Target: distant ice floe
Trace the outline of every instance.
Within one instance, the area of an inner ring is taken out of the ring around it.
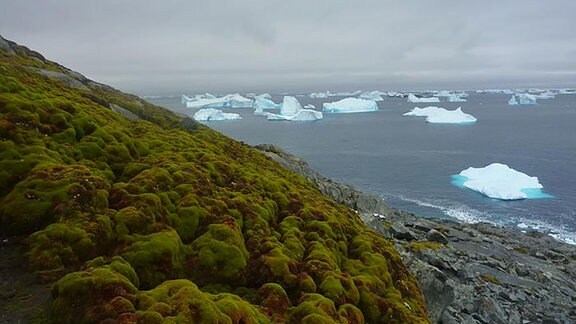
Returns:
[[[373,100],[369,100],[356,98],[346,98],[335,102],[327,103],[323,103],[323,111],[327,113],[349,113],[368,112],[377,111],[378,109],[377,103]]]
[[[183,94],[182,100],[183,104],[185,104],[187,108],[252,108],[253,106],[254,100],[244,97],[239,94],[233,94],[227,95],[223,97],[218,98],[210,94],[205,94],[207,95],[203,95],[192,97],[188,97]]]
[[[509,105],[534,105],[538,102],[536,102],[536,97],[533,95],[526,93],[514,93],[508,102]]]
[[[385,95],[387,95],[387,93],[379,91],[367,91],[369,92],[364,92],[359,95],[358,98],[363,99],[376,101],[376,102],[384,100],[382,96]]]
[[[426,117],[426,122],[431,123],[440,123],[463,124],[467,124],[474,123],[478,120],[473,116],[463,112],[460,107],[454,110],[448,110],[444,108],[432,106],[428,106],[430,107],[420,108],[416,107],[409,112],[405,113],[404,116],[409,116]]]
[[[317,92],[309,94],[309,97],[313,99],[327,98],[329,96],[330,92]]]
[[[407,101],[409,102],[416,103],[436,103],[440,102],[439,98],[435,97],[425,97],[421,98],[411,93],[409,95],[408,93],[408,97]]]
[[[516,200],[532,198],[550,198],[551,196],[542,192],[543,187],[539,182],[537,177],[532,177],[515,170],[504,164],[500,163],[494,163],[482,168],[475,168],[471,167],[452,177],[453,179],[452,183],[460,187],[464,187],[473,190],[491,198],[503,200]]]
[[[296,98],[292,96],[284,96],[283,101],[279,114],[264,113],[267,117],[268,120],[275,120],[298,121],[313,121],[318,120],[323,118],[323,113],[310,109],[304,109]]]
[[[199,110],[194,114],[193,118],[198,121],[215,121],[230,120],[234,120],[241,119],[241,115],[234,113],[225,113],[220,110],[212,108],[205,108]]]
[[[468,101],[464,98],[468,97],[468,93],[461,91],[455,91],[441,90],[434,94],[434,97],[443,98],[445,101],[450,102],[464,102]]]

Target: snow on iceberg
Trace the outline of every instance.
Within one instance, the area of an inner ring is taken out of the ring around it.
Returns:
[[[513,94],[511,98],[508,102],[509,105],[535,105],[536,103],[536,97],[533,95],[526,93],[515,93],[517,94]]]
[[[415,94],[410,93],[409,95],[408,93],[408,97],[407,101],[409,102],[416,103],[435,103],[440,102],[439,98],[435,97],[427,97],[421,98],[414,95]]]
[[[461,109],[461,107],[451,111],[441,107],[429,106],[430,107],[420,108],[416,107],[409,112],[405,113],[404,116],[408,116],[427,117],[425,122],[432,123],[441,123],[464,124],[474,123],[478,120],[474,116],[464,113]]]
[[[313,121],[318,120],[323,118],[323,113],[310,109],[304,109],[296,98],[292,96],[285,96],[281,105],[280,114],[264,113],[267,117],[268,120],[276,120],[299,121]]]
[[[329,113],[347,113],[366,112],[377,111],[378,109],[377,103],[373,100],[369,100],[356,98],[347,98],[331,103],[323,103],[323,111]]]
[[[234,120],[241,119],[241,115],[234,113],[225,113],[220,110],[212,108],[205,108],[199,110],[194,114],[193,118],[198,121],[211,121],[230,120]]]
[[[537,177],[532,177],[515,170],[504,164],[498,163],[494,163],[482,168],[475,168],[471,167],[461,172],[457,175],[452,176],[453,180],[452,183],[460,187],[464,187],[480,193],[491,198],[503,200],[516,200],[532,198],[551,198],[552,196],[546,194],[541,191],[543,187],[539,182]]]

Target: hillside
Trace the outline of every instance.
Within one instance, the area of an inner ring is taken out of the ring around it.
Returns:
[[[428,322],[424,300],[414,277],[409,273],[389,241],[364,225],[356,213],[322,195],[315,185],[244,144],[230,139],[187,118],[180,117],[135,97],[90,80],[24,47],[0,38],[0,234],[5,242],[24,241],[26,245],[3,245],[1,249],[23,249],[26,253],[28,271],[50,286],[51,292],[48,309],[41,312],[40,320],[67,323],[114,322],[297,323],[411,323]],[[3,315],[18,312],[21,305],[10,301],[1,311]]]

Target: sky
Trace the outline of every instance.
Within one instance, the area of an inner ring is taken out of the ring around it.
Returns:
[[[140,95],[178,95],[183,93],[290,92],[373,90],[471,89],[515,87],[576,87],[576,0],[493,0],[473,1],[451,0],[374,1],[308,0],[199,0],[187,1],[107,0],[89,1],[67,0],[2,0],[0,7],[0,35],[42,53],[48,58],[79,72],[94,80]]]

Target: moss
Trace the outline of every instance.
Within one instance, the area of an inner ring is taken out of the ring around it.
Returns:
[[[203,292],[198,287],[188,280],[172,280],[163,283],[157,287],[147,292],[141,293],[146,295],[157,302],[148,307],[148,311],[154,308],[157,303],[163,303],[169,306],[176,315],[169,317],[167,315],[166,319],[178,322],[221,323],[264,323],[268,322],[267,317],[263,314],[254,306],[249,304],[237,296],[225,293],[215,295]]]
[[[266,283],[257,291],[262,300],[259,304],[267,309],[270,316],[274,315],[278,318],[283,318],[287,311],[292,305],[292,304],[287,294],[283,288],[279,284],[273,283]]]
[[[123,308],[129,307],[127,302],[137,290],[135,286],[125,277],[109,267],[98,267],[96,268],[91,268],[85,271],[70,273],[58,281],[54,286],[52,290],[52,294],[54,298],[54,303],[52,309],[52,317],[54,321],[61,323],[67,323],[90,322],[103,320],[110,317],[116,317],[118,313],[114,306],[119,306]],[[109,305],[114,299],[117,303]],[[124,298],[119,302],[118,296]]]
[[[166,280],[182,276],[183,264],[186,254],[186,248],[182,243],[177,233],[172,230],[155,233],[140,237],[122,253],[122,257],[130,263],[138,275],[142,288],[148,288],[153,287],[161,283]]]
[[[484,274],[480,275],[480,278],[485,281],[496,285],[502,285],[502,284],[498,279],[493,276],[487,274]]]
[[[424,302],[414,277],[409,274],[390,242],[365,227],[356,214],[322,196],[315,186],[248,147],[206,127],[187,120],[185,129],[180,128],[180,117],[135,97],[85,79],[27,50],[19,50],[20,55],[0,55],[0,123],[0,229],[3,235],[31,234],[29,256],[33,267],[49,272],[56,278],[70,272],[55,285],[55,309],[68,322],[104,321],[113,322],[222,322],[361,322],[360,311],[369,322],[421,322],[427,320]],[[85,84],[85,90],[74,89],[61,82],[42,76],[26,65],[67,74]],[[137,114],[142,120],[130,121],[109,109],[111,103]],[[271,319],[261,313],[277,308]],[[176,278],[186,278],[195,282],[171,280]],[[74,300],[81,300],[77,307],[70,306]]]
[[[84,262],[94,256],[96,251],[96,245],[90,235],[80,228],[72,224],[59,223],[50,225],[45,229],[37,232],[30,236],[29,240],[30,248],[28,256],[31,267],[35,270],[51,270],[63,268],[78,267]]]
[[[430,250],[434,251],[438,250],[444,246],[442,243],[426,241],[412,241],[407,244],[409,250],[416,252],[421,252],[426,250]]]
[[[213,224],[208,226],[208,231],[196,239],[191,245],[193,250],[192,257],[194,268],[195,277],[202,282],[208,283],[213,282],[220,282],[235,285],[243,285],[245,282],[245,270],[247,263],[248,253],[244,245],[244,240],[235,221],[231,220],[224,224]]]

